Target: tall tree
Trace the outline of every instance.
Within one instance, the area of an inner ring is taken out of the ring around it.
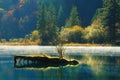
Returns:
[[[47,9],[45,4],[43,3],[42,3],[39,10],[38,18],[37,25],[37,29],[41,30],[40,31],[41,33],[44,28],[46,23],[46,11]]]
[[[64,20],[63,9],[61,5],[58,11],[57,18],[57,23],[58,27],[62,27],[64,23]]]
[[[103,20],[101,21],[103,21],[103,25],[110,27],[109,28],[109,37],[108,35],[109,39],[109,42],[114,44],[116,41],[117,37],[116,34],[117,36],[116,32],[118,28],[116,25],[116,23],[120,23],[120,7],[117,2],[117,0],[103,0],[104,2],[104,6],[106,13],[106,14]]]
[[[81,21],[80,23],[79,15],[77,9],[77,7],[75,6],[73,7],[72,7],[69,18],[67,19],[65,27],[71,27],[75,25],[80,25]]]
[[[46,17],[47,17],[46,21],[47,21],[46,27],[47,27],[48,34],[47,39],[48,40],[47,43],[49,44],[53,44],[51,45],[55,44],[57,38],[58,30],[57,23],[57,19],[55,18],[57,18],[56,14],[56,10],[54,5],[52,4],[50,4],[48,10]]]
[[[119,39],[120,41],[120,37],[117,35],[120,35],[120,1],[118,0],[103,0],[103,8],[98,9],[96,13],[96,14],[93,19],[95,20],[93,21],[100,19],[100,20],[99,24],[100,22],[103,26],[104,27],[108,27],[108,37],[107,42],[115,44],[116,40]]]
[[[1,22],[2,12],[0,10],[0,39],[1,37],[1,31],[2,33],[1,29],[2,31],[1,26]],[[1,10],[3,10],[2,8]]]
[[[46,31],[45,32],[46,28],[46,15],[47,11],[46,13],[47,9],[47,8],[45,4],[43,2],[40,6],[39,12],[38,16],[37,27],[38,30],[41,35],[42,42],[43,44],[45,40],[47,40],[45,36],[46,34],[45,35]]]
[[[54,5],[52,4],[49,5],[49,8],[46,7],[44,3],[40,6],[40,12],[39,13],[37,25],[37,29],[38,29],[40,34],[41,34],[42,43],[43,45],[54,44],[57,38],[57,32],[58,28],[56,24],[56,11]]]

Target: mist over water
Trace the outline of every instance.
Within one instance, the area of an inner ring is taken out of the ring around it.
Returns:
[[[56,55],[57,51],[56,50],[56,46],[0,46],[0,55],[13,55],[28,54],[43,54],[45,53],[51,55]],[[113,56],[111,55],[115,56],[120,56],[120,47],[84,47],[80,46],[76,47],[70,46],[68,47],[64,46],[65,50],[65,53],[68,55],[80,55],[88,53],[88,54],[95,55]]]

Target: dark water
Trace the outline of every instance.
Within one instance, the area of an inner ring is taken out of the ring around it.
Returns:
[[[92,62],[96,62],[94,61],[91,61],[91,57],[86,57],[86,58],[86,62],[83,58],[84,57],[78,56],[71,56],[71,58],[74,58],[78,60],[79,62],[82,61],[82,58],[85,62],[87,63],[86,64],[84,63],[84,64],[82,63],[78,65],[74,66],[63,66],[51,68],[33,68],[29,69],[31,68],[23,69],[24,68],[20,69],[14,68],[13,56],[0,56],[0,80],[120,80],[120,66],[119,63],[118,65],[119,61],[120,58],[118,57],[111,57],[113,58],[107,57],[108,58],[104,57],[94,57],[94,60],[95,60],[95,58],[98,63],[93,64]],[[92,58],[93,60],[93,57]]]

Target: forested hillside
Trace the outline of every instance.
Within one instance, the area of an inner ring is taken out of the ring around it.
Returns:
[[[120,45],[120,0],[68,0],[39,0],[0,0],[0,38],[1,42],[5,42],[6,40],[9,42],[17,42],[32,43],[44,45],[53,45],[64,44],[68,43],[69,44],[71,43],[84,44],[88,43],[93,44],[105,44]]]
[[[59,23],[59,27],[64,26],[66,23],[66,21],[69,17],[70,12],[73,6],[76,6],[78,11],[78,15],[81,22],[81,25],[84,27],[90,24],[91,22],[91,20],[96,11],[96,9],[102,7],[102,0],[71,0],[67,1],[69,0],[0,0],[0,38],[2,39],[4,38],[8,40],[12,38],[21,38],[25,37],[25,35],[29,34],[38,26],[36,26],[38,18],[39,10],[40,7],[38,6],[41,6],[41,3],[45,3],[48,7],[52,2],[56,10],[56,12],[60,12],[58,11],[61,5],[62,12],[62,15],[60,16],[61,20],[62,21],[58,21]]]

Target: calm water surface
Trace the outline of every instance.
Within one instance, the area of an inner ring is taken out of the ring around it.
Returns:
[[[95,57],[88,55],[82,56],[80,55],[68,55],[69,59],[75,59],[79,61],[80,63],[83,59],[83,61],[87,63],[81,63],[79,65],[73,66],[67,65],[69,66],[52,67],[54,68],[48,67],[50,68],[21,68],[23,69],[14,68],[14,60],[13,62],[14,57],[10,54],[7,53],[13,53],[9,51],[11,51],[15,52],[15,51],[11,49],[7,50],[9,49],[4,48],[0,48],[1,49],[0,52],[1,56],[0,57],[0,80],[120,80],[120,64],[119,66],[120,61],[120,57],[115,55],[109,56],[99,56]],[[21,53],[20,50],[23,51],[20,48],[16,54]],[[112,53],[111,51],[112,54],[116,54],[115,52]],[[109,50],[105,50],[109,52],[110,52]],[[119,52],[117,51],[117,55]],[[27,49],[26,52],[27,54]],[[4,53],[3,55],[1,54]],[[101,53],[104,54],[106,53]],[[118,49],[114,50],[116,51],[116,50]],[[78,54],[78,50],[77,53]],[[90,54],[92,54],[91,52]],[[106,64],[103,64],[104,63]],[[8,52],[7,51],[8,50]]]

